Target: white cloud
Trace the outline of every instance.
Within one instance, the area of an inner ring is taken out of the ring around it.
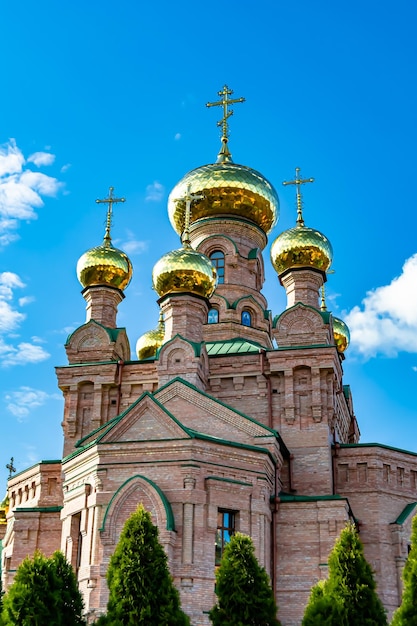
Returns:
[[[412,370],[416,372],[417,372],[417,366],[412,366]]]
[[[36,152],[28,157],[27,161],[34,163],[37,167],[43,166],[47,166],[53,164],[55,160],[55,155],[45,152]]]
[[[392,280],[390,284],[379,287],[367,293],[360,307],[356,305],[345,318],[351,333],[351,347],[368,357],[373,356],[379,353],[388,356],[396,356],[398,352],[403,351],[417,354],[417,253],[405,262],[400,275]]]
[[[19,297],[18,304],[19,302],[19,306],[26,306],[26,305],[31,303],[36,300],[34,296],[25,296],[20,298]]]
[[[20,421],[24,421],[29,415],[31,411],[45,404],[47,400],[60,398],[59,394],[49,394],[44,391],[25,386],[21,386],[19,390],[6,393],[5,397],[7,410],[15,416]]]
[[[181,138],[181,132],[180,134],[179,132],[175,134],[174,139],[176,140],[180,140]]]
[[[11,174],[20,173],[22,170],[25,161],[24,157],[22,153],[16,145],[15,141],[13,139],[8,142],[10,143],[0,146],[0,176],[3,176]]]
[[[135,255],[140,254],[144,252],[148,249],[148,242],[140,240],[135,239],[134,233],[127,230],[127,240],[121,242],[116,245],[120,245],[120,248],[129,255]]]
[[[0,246],[7,246],[19,237],[15,232],[19,225],[19,221],[37,219],[36,209],[41,208],[44,204],[42,197],[47,196],[51,197],[56,196],[63,184],[54,177],[28,169],[27,164],[32,163],[39,167],[53,164],[55,157],[52,153],[38,152],[31,155],[27,160],[12,138],[7,144],[0,146]]]
[[[24,365],[38,363],[43,361],[50,357],[50,355],[43,347],[27,342],[22,342],[15,346],[7,344],[0,337],[0,345],[1,365],[2,367],[6,367],[18,365]]]
[[[65,165],[61,167],[60,172],[63,173],[64,173],[70,169],[71,165],[72,164],[65,164]]]
[[[37,363],[46,359],[51,355],[43,348],[36,344],[42,341],[38,338],[34,336],[30,342],[21,342],[16,345],[11,340],[16,339],[16,335],[12,335],[13,331],[17,330],[26,317],[25,314],[19,311],[14,301],[14,293],[16,289],[21,289],[25,287],[24,283],[18,275],[12,272],[2,272],[0,275],[0,367],[6,367],[16,365],[24,365],[30,363]],[[23,296],[17,301],[20,307],[25,305],[34,300],[31,296]]]
[[[164,188],[162,184],[157,181],[155,181],[146,187],[146,192],[145,201],[152,202],[156,202],[162,200],[164,193]]]

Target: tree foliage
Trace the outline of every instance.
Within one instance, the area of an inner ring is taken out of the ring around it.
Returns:
[[[363,551],[363,547],[354,525],[350,523],[342,532],[329,557],[329,580],[319,582],[312,590],[309,602],[306,608],[302,626],[386,626],[387,622],[385,610],[376,592],[376,585],[370,565],[366,560]]]
[[[83,602],[78,587],[74,571],[61,552],[57,551],[49,559],[37,551],[33,558],[27,558],[22,562],[17,571],[13,582],[3,599],[2,624],[6,626],[67,626],[83,626],[85,622],[82,616],[83,608]]]
[[[277,608],[267,573],[259,564],[255,556],[253,543],[251,538],[240,533],[235,533],[225,548],[220,565],[216,573],[216,586],[217,604],[210,610],[209,617],[214,626],[279,626],[280,624],[276,617]]]
[[[411,547],[403,572],[403,592],[401,605],[394,614],[391,626],[417,626],[417,516],[415,516],[412,524]]]
[[[99,620],[99,624],[110,624],[114,626],[136,625],[181,626],[188,626],[190,622],[185,613],[181,610],[179,594],[173,583],[168,567],[167,556],[158,538],[158,530],[152,523],[150,515],[141,504],[136,512],[132,514],[125,524],[115,551],[110,561],[107,578],[110,593],[107,608],[107,614]]]

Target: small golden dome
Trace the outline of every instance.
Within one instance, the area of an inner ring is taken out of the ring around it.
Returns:
[[[338,352],[343,353],[348,347],[350,343],[350,334],[349,329],[345,322],[338,318],[333,316],[333,331],[335,343],[337,348]]]
[[[209,298],[215,290],[217,283],[217,276],[216,271],[210,260],[204,255],[187,246],[177,250],[172,251],[164,255],[154,266],[152,275],[153,285],[160,298],[170,293],[190,293],[204,297]]]
[[[87,251],[80,258],[77,264],[77,275],[79,280],[83,287],[87,287],[95,285],[104,285],[114,287],[123,290],[127,287],[130,282],[133,272],[131,263],[127,255],[122,251],[112,246],[109,238],[105,238],[102,244]]]
[[[259,226],[266,234],[270,232],[277,221],[279,214],[279,201],[277,193],[274,188],[264,176],[255,170],[245,166],[236,164],[229,157],[223,161],[202,166],[187,173],[179,183],[173,189],[168,200],[168,214],[172,225],[178,234],[183,234],[185,218],[185,203],[183,199],[187,193],[204,195],[204,199],[196,200],[193,204],[191,219],[191,224],[201,219],[225,216],[231,216],[245,219]]]
[[[161,314],[157,328],[148,331],[139,338],[136,344],[136,352],[139,360],[150,358],[155,356],[158,349],[163,344],[165,332],[165,328],[162,316]]]
[[[297,226],[282,233],[276,238],[271,247],[271,260],[274,267],[279,275],[291,268],[306,268],[311,267],[326,272],[331,265],[333,253],[331,243],[323,234],[316,230],[298,224]]]

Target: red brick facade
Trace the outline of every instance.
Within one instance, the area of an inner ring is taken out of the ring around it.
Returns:
[[[182,603],[194,626],[208,624],[207,612],[214,603],[215,545],[220,511],[234,512],[237,529],[253,537],[258,558],[270,575],[283,626],[298,626],[312,585],[326,575],[329,550],[348,519],[356,518],[367,556],[375,572],[381,597],[390,614],[400,601],[400,573],[407,554],[411,520],[417,498],[417,455],[373,444],[361,446],[349,388],[343,382],[343,357],[335,346],[331,314],[318,310],[318,292],[326,276],[313,268],[288,273],[282,282],[288,291],[289,307],[274,318],[261,291],[264,279],[262,251],[266,244],[266,235],[257,225],[224,217],[194,223],[191,229],[191,244],[201,252],[223,251],[225,259],[225,278],[209,301],[189,293],[171,294],[159,301],[166,320],[165,341],[155,358],[133,362],[125,329],[117,329],[117,306],[124,294],[106,287],[83,290],[87,303],[87,321],[67,341],[68,366],[57,368],[58,384],[65,397],[63,462],[43,462],[9,480],[10,506],[2,556],[3,581],[6,589],[20,561],[37,548],[48,554],[61,548],[76,570],[90,621],[104,610],[107,602],[106,569],[124,523],[140,502],[151,512],[168,555],[171,570],[181,594]],[[219,323],[207,324],[208,308],[217,307]],[[242,312],[250,313],[250,325],[242,324]]]

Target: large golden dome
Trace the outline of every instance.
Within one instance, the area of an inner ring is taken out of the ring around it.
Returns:
[[[251,168],[233,163],[230,157],[224,161],[202,166],[187,173],[184,177],[173,189],[168,200],[168,211],[171,224],[178,234],[182,234],[184,229],[185,207],[184,197],[188,194],[202,194],[204,198],[193,202],[191,223],[204,218],[213,218],[223,216],[231,216],[245,219],[259,226],[266,234],[270,232],[277,221],[279,214],[279,200],[275,189],[263,175]]]
[[[153,285],[160,298],[170,293],[190,293],[204,297],[209,298],[215,290],[217,282],[217,276],[216,271],[210,260],[204,255],[194,250],[190,247],[185,247],[170,252],[165,255],[155,264],[152,275]]]
[[[320,232],[302,225],[297,224],[297,226],[280,234],[273,243],[271,247],[271,260],[274,267],[279,275],[291,268],[314,268],[326,272],[331,265],[333,253],[330,241]]]
[[[349,329],[345,322],[339,318],[333,316],[333,331],[335,343],[337,347],[338,352],[342,353],[348,348],[350,341],[350,334]]]
[[[87,251],[80,258],[77,264],[77,275],[79,280],[83,287],[87,287],[95,285],[104,285],[114,287],[123,290],[127,287],[130,282],[133,272],[131,263],[127,255],[122,251],[112,246],[109,238],[105,238],[102,244]]]
[[[136,352],[139,360],[155,357],[157,351],[162,344],[163,344],[165,331],[164,322],[161,316],[157,328],[148,331],[139,338],[136,344]]]

